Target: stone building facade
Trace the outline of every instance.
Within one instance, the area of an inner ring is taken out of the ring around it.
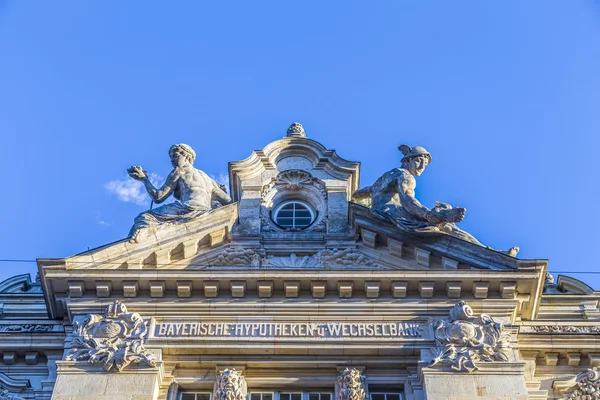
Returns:
[[[520,259],[436,228],[404,229],[405,223],[377,212],[365,202],[352,201],[359,188],[360,163],[348,161],[307,136],[300,124],[293,125],[283,139],[277,140],[243,160],[229,163],[231,202],[191,218],[158,223],[146,229],[143,241],[123,240],[64,259],[38,259],[39,277],[33,282],[28,275],[15,276],[0,284],[0,399],[98,400],[103,399],[251,400],[600,399],[600,337],[599,293],[573,277],[559,276],[555,283],[547,273],[547,260]],[[432,157],[423,148],[402,149],[407,163],[414,156]],[[435,210],[426,210],[422,221],[436,221]]]

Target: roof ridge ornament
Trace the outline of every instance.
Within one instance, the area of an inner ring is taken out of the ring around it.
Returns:
[[[306,134],[302,124],[298,123],[299,122],[295,122],[290,125],[290,126],[287,131],[287,137],[306,137]]]

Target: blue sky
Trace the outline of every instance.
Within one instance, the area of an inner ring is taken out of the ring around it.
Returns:
[[[600,144],[600,1],[429,1],[233,2],[85,1],[26,2],[0,0],[0,168],[4,190],[0,219],[0,259],[64,257],[125,237],[134,217],[150,205],[126,180],[126,167],[136,163],[164,178],[170,169],[167,151],[171,143],[188,142],[197,152],[197,167],[216,177],[227,173],[227,162],[246,158],[251,151],[283,136],[293,121],[301,121],[310,137],[337,151],[343,158],[362,162],[361,185],[369,185],[381,174],[399,164],[398,144],[423,145],[433,154],[433,161],[418,182],[417,198],[430,207],[438,199],[469,210],[461,226],[490,246],[503,249],[519,244],[522,258],[549,258],[551,271],[597,272],[599,232],[597,150]],[[35,264],[0,262],[0,281],[16,273],[35,272]],[[573,275],[600,289],[600,275]]]

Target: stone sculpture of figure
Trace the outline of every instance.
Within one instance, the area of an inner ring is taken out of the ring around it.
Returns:
[[[396,168],[382,175],[373,185],[357,190],[353,195],[353,201],[364,204],[370,203],[373,212],[391,221],[401,229],[408,231],[421,232],[436,232],[445,233],[482,246],[480,242],[468,233],[458,228],[454,223],[462,221],[465,215],[466,209],[458,207],[454,208],[448,204],[439,202],[431,209],[424,206],[415,198],[416,177],[420,176],[432,159],[431,155],[425,148],[418,146],[412,147],[402,144],[399,148],[403,155],[401,168]],[[513,247],[506,253],[512,256],[516,256],[519,247]]]
[[[155,203],[162,203],[172,194],[177,200],[173,202],[139,214],[135,219],[129,235],[131,243],[136,243],[144,238],[144,228],[152,228],[168,223],[181,223],[186,222],[211,210],[215,201],[221,205],[228,204],[231,200],[222,187],[202,171],[193,167],[193,162],[197,156],[191,147],[185,144],[174,144],[169,150],[169,154],[173,168],[162,187],[158,189],[151,183],[146,172],[139,166],[133,166],[128,169],[129,176],[143,183],[147,192]]]

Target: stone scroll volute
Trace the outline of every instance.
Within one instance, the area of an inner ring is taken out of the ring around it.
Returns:
[[[155,356],[148,350],[144,348],[144,342],[148,331],[146,323],[138,313],[128,313],[125,305],[117,300],[113,304],[109,305],[103,315],[93,314],[88,315],[81,323],[75,321],[72,344],[65,357],[66,361],[86,361],[91,364],[99,364],[107,371],[121,371],[132,363],[142,363],[152,367],[156,366]]]

